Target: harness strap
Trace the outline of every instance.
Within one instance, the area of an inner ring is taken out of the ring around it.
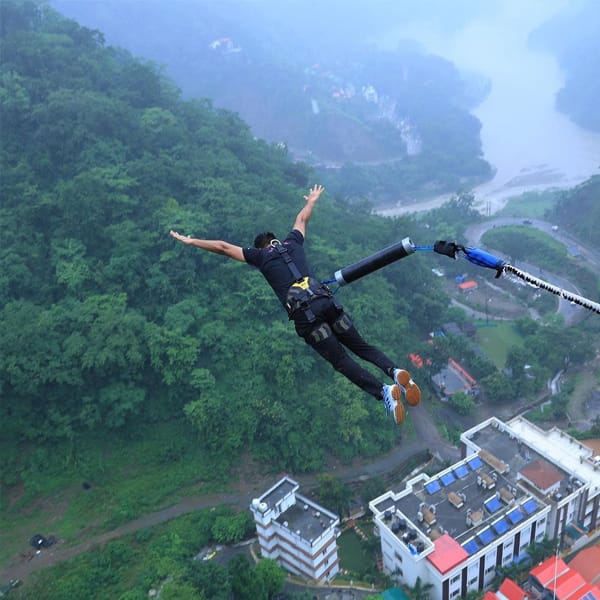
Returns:
[[[341,307],[335,298],[327,285],[316,280],[311,277],[302,275],[290,255],[286,247],[277,238],[270,241],[270,246],[275,249],[286,264],[294,278],[294,282],[290,287],[287,294],[286,307],[290,320],[298,310],[302,310],[309,322],[315,321],[316,317],[310,306],[311,301],[316,298],[325,297],[332,298],[337,308],[341,310]]]
[[[310,332],[309,337],[311,342],[315,344],[319,343],[323,341],[332,335],[332,331],[330,326],[325,322],[318,327]]]
[[[296,282],[303,279],[303,277],[295,264],[292,259],[286,247],[277,239],[272,239],[269,245],[276,250],[283,259],[290,271]]]

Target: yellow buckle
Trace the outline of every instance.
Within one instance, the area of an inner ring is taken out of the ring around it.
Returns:
[[[298,287],[304,290],[310,289],[309,288],[309,277],[304,277],[303,279],[292,284],[292,287]]]

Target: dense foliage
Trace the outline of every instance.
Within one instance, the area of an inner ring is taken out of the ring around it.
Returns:
[[[562,227],[573,233],[573,235],[584,243],[600,249],[600,238],[597,233],[600,226],[600,206],[598,199],[600,192],[600,176],[593,176],[575,188],[563,192],[550,215],[550,217]]]
[[[100,27],[111,42],[165,65],[187,97],[210,97],[216,106],[237,111],[259,137],[286,144],[295,155],[319,166],[330,188],[347,195],[366,195],[377,201],[456,191],[491,177],[491,166],[481,158],[480,123],[468,110],[488,93],[487,83],[459,72],[451,62],[425,53],[414,44],[403,43],[394,51],[383,51],[366,44],[368,39],[389,28],[389,21],[381,14],[371,30],[345,33],[339,17],[323,6],[276,7],[252,6],[242,2],[181,1],[169,11],[160,4],[113,0],[95,3],[52,0],[55,6],[92,27]],[[306,20],[310,13],[309,35],[289,30]],[[392,5],[385,10],[402,22],[406,17],[405,12]],[[127,25],[136,22],[135,31]],[[407,146],[414,143],[414,154]]]
[[[226,567],[220,561],[220,554],[209,560],[201,560],[222,540],[216,531],[220,521],[246,521],[250,527],[244,531],[244,535],[253,530],[253,522],[247,512],[234,514],[227,508],[219,507],[212,510],[198,511],[157,527],[144,529],[58,565],[51,569],[42,571],[15,592],[15,597],[24,600],[31,598],[51,598],[56,600],[120,598],[124,600],[141,600],[149,597],[149,591],[159,592],[161,598],[184,600],[250,600],[267,599],[282,591],[286,576],[286,572],[272,560],[266,559],[255,564],[250,561],[245,551],[240,548]]]
[[[141,424],[187,417],[199,432],[199,443],[220,462],[234,461],[243,449],[280,467],[304,470],[318,467],[328,451],[344,458],[375,453],[389,447],[399,434],[376,403],[333,371],[297,339],[278,303],[261,277],[247,266],[176,244],[168,235],[168,229],[248,245],[258,229],[284,232],[290,226],[311,180],[308,168],[291,162],[282,149],[254,138],[246,124],[233,114],[214,109],[208,101],[185,101],[155,66],[134,59],[124,51],[105,47],[102,34],[82,27],[38,2],[6,0],[0,4],[1,42],[0,99],[3,133],[0,151],[2,250],[0,256],[0,418],[6,438],[44,443],[100,432],[131,432]],[[419,334],[443,321],[447,300],[417,256],[378,273],[339,294],[365,335],[402,362]],[[317,275],[328,277],[333,271],[418,230],[416,224],[405,219],[385,220],[372,216],[367,208],[323,197],[310,225],[308,251]]]

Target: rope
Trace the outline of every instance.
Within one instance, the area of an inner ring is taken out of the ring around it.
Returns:
[[[578,295],[533,276],[528,273],[517,268],[509,264],[505,264],[503,270],[511,273],[525,281],[535,286],[550,292],[566,300],[574,303],[599,314],[600,314],[600,304]]]

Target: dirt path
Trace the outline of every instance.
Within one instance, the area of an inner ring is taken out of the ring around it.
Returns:
[[[145,528],[151,527],[187,513],[217,505],[228,504],[240,509],[245,509],[250,505],[253,498],[259,496],[278,479],[278,475],[266,475],[242,470],[238,479],[233,485],[231,492],[188,498],[174,505],[131,521],[116,529],[96,536],[76,545],[67,547],[59,543],[49,549],[45,549],[31,558],[21,556],[16,558],[0,572],[0,582],[15,578],[26,580],[28,576],[39,569],[54,565],[77,556],[109,541]],[[389,452],[372,460],[357,460],[350,464],[333,466],[331,473],[346,483],[391,472],[401,462],[426,448],[445,459],[458,460],[460,451],[441,437],[427,409],[423,405],[411,411],[415,434],[414,439],[402,443]],[[304,493],[307,488],[316,487],[319,474],[297,475],[290,475],[300,483]]]

